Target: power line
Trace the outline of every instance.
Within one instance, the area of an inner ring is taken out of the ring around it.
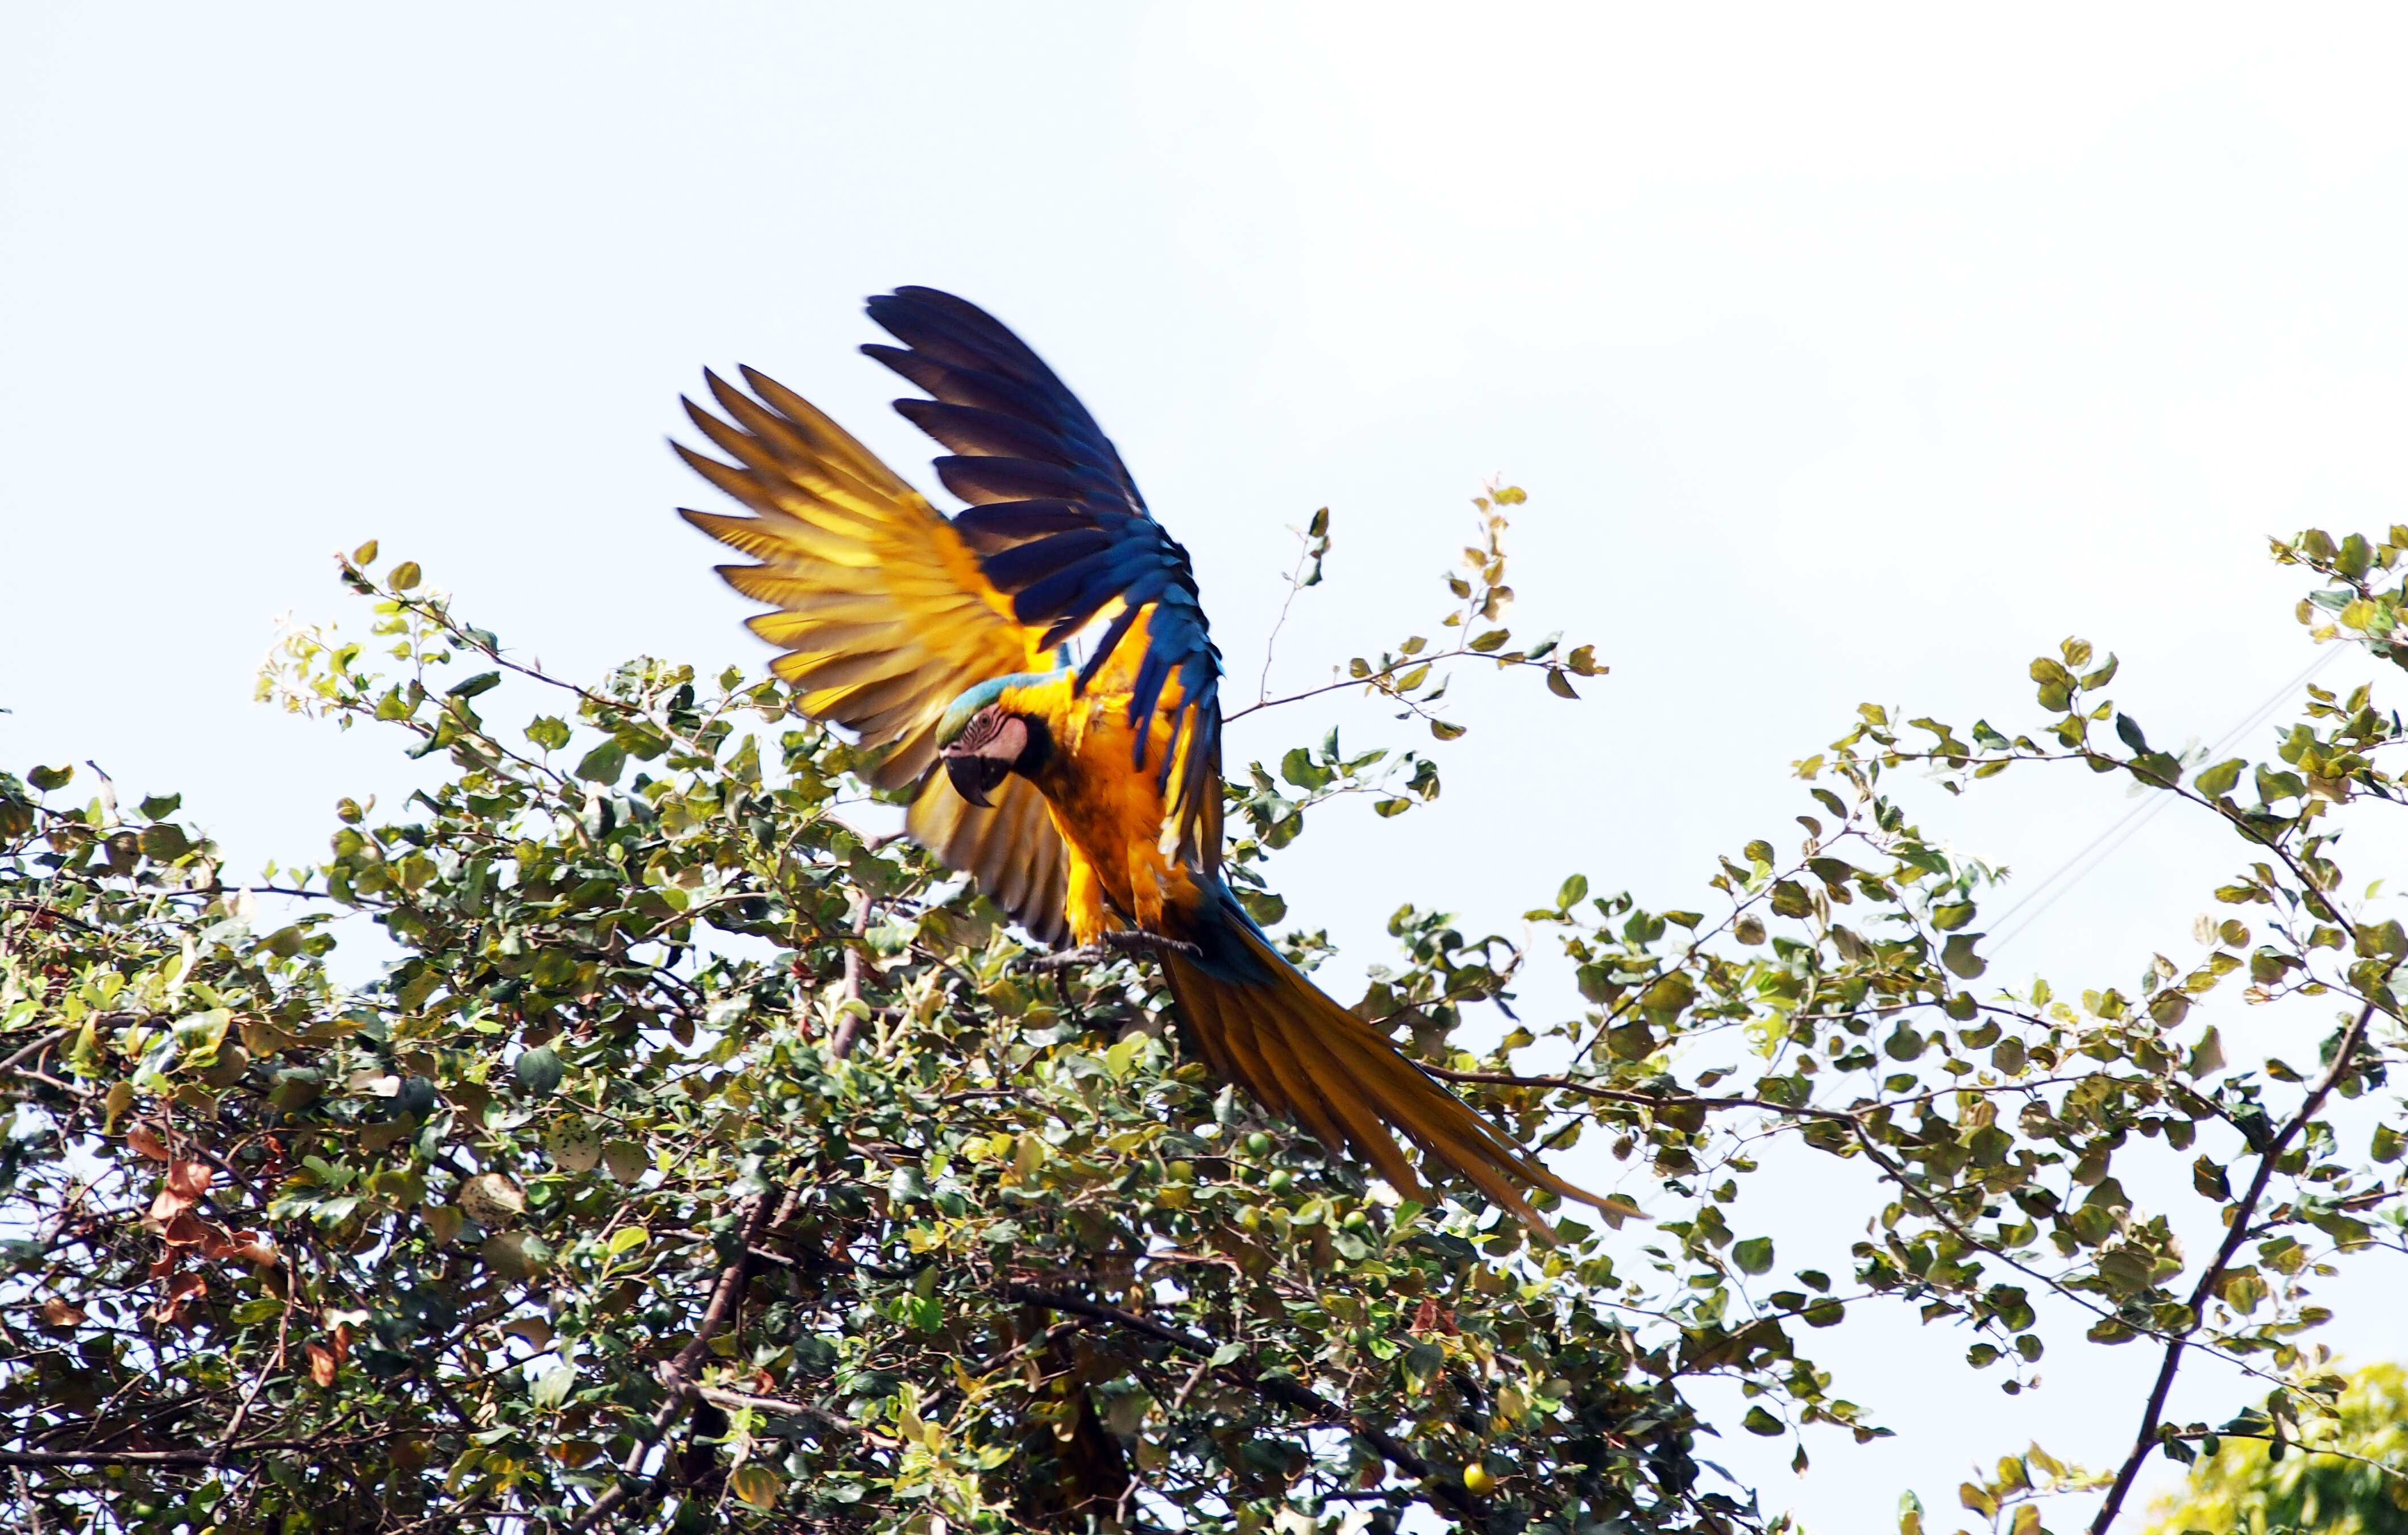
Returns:
[[[2031,886],[1998,920],[2000,934],[1985,946],[1991,955],[2035,925],[2052,906],[2105,862],[2174,797],[2169,794],[2155,793],[2116,821],[2045,879]],[[2292,679],[2286,681],[2206,752],[2207,761],[2217,760],[2260,724],[2296,691],[2344,652],[2346,647],[2334,643]],[[2028,906],[2032,911],[2019,925],[2009,925]]]

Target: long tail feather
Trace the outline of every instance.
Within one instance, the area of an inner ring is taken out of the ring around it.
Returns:
[[[1265,979],[1231,979],[1228,968],[1173,953],[1165,956],[1175,997],[1209,1063],[1269,1109],[1293,1119],[1334,1152],[1349,1148],[1404,1195],[1426,1201],[1427,1198],[1395,1136],[1413,1141],[1430,1162],[1465,1179],[1545,1240],[1551,1229],[1522,1192],[1535,1187],[1595,1206],[1617,1220],[1631,1212],[1627,1202],[1591,1194],[1550,1173],[1507,1135],[1404,1056],[1392,1041],[1322,992],[1242,920],[1230,925]]]

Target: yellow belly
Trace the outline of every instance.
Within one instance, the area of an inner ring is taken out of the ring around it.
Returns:
[[[1067,916],[1076,942],[1088,946],[1117,927],[1182,938],[1198,892],[1188,870],[1163,852],[1166,802],[1158,785],[1162,752],[1170,733],[1168,713],[1158,713],[1149,735],[1147,757],[1142,767],[1132,762],[1135,735],[1126,722],[1127,695],[1090,693],[1073,700],[1066,688],[1042,690],[1054,696],[1016,696],[1011,706],[1035,712],[1040,705],[1054,734],[1054,754],[1034,778],[1071,854]]]

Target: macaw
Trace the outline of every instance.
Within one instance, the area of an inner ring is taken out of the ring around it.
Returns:
[[[867,301],[868,315],[899,343],[861,348],[930,396],[896,401],[896,409],[951,452],[933,466],[967,509],[949,518],[814,406],[753,368],[739,369],[750,393],[705,374],[723,418],[685,400],[694,425],[733,463],[673,444],[687,464],[754,515],[681,509],[685,520],[759,563],[719,567],[738,594],[771,605],[750,627],[784,653],[772,664],[810,716],[847,727],[882,752],[866,774],[883,789],[917,783],[906,829],[1047,945],[1075,942],[1073,956],[1144,950],[1158,955],[1188,1032],[1214,1071],[1308,1130],[1334,1155],[1350,1147],[1402,1195],[1428,1199],[1392,1130],[1543,1235],[1524,1186],[1604,1205],[1555,1175],[1286,961],[1223,881],[1220,670],[1187,552],[1155,522],[1120,457],[1089,412],[1026,345],[985,311],[946,292],[908,286]]]

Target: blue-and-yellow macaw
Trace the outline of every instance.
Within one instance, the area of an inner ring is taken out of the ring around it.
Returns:
[[[1220,657],[1210,638],[1187,552],[1161,528],[1095,419],[1030,349],[983,310],[944,292],[907,286],[868,301],[868,314],[902,345],[862,348],[931,396],[896,401],[896,409],[952,452],[934,462],[939,480],[968,507],[949,519],[822,412],[757,370],[741,369],[752,395],[706,375],[724,420],[686,401],[694,423],[733,464],[675,445],[687,463],[755,515],[683,510],[686,520],[760,562],[720,568],[738,592],[774,606],[750,625],[784,653],[772,665],[810,715],[852,728],[866,746],[887,749],[867,774],[882,788],[921,783],[906,822],[911,835],[981,886],[1041,941],[1158,952],[1189,1033],[1215,1070],[1336,1150],[1350,1146],[1401,1193],[1426,1199],[1393,1129],[1543,1234],[1524,1186],[1599,1203],[1550,1172],[1283,959],[1221,880]],[[1073,661],[1066,641],[1092,637],[1083,664]]]

